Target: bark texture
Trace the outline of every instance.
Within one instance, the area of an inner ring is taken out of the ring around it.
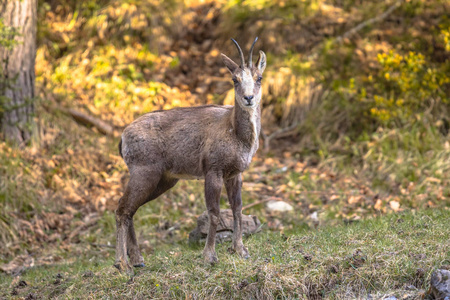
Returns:
[[[0,17],[5,25],[16,29],[19,35],[14,38],[19,42],[10,49],[0,46],[0,104],[2,109],[0,123],[1,131],[5,139],[22,144],[26,143],[31,137],[34,126],[33,116],[34,112],[35,88],[35,71],[37,12],[37,0],[4,0],[0,2]]]

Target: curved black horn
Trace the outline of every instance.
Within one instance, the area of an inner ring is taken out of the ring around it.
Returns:
[[[243,53],[240,47],[236,41],[232,38],[231,40],[234,42],[238,50],[240,57],[241,62],[241,66],[239,67],[244,68],[245,66],[245,62]]]
[[[253,49],[255,44],[258,39],[258,37],[256,37],[250,49],[248,64],[249,68],[252,68],[252,55]]]

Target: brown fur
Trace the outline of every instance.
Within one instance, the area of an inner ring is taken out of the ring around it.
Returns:
[[[233,213],[235,229],[233,239],[233,247],[242,257],[248,257],[248,252],[242,242],[241,215],[242,203],[241,199],[242,173],[249,165],[258,147],[258,138],[260,131],[260,78],[265,66],[265,54],[261,51],[257,66],[250,69],[244,67],[240,68],[230,59],[223,54],[223,59],[234,78],[241,77],[244,68],[252,76],[246,75],[247,81],[235,84],[236,106],[223,106],[211,105],[152,112],[139,117],[124,130],[118,150],[129,168],[130,180],[116,211],[117,238],[116,251],[116,266],[120,269],[132,270],[127,259],[128,253],[132,265],[138,266],[143,265],[143,258],[139,251],[133,225],[133,216],[139,207],[157,197],[175,185],[179,179],[205,178],[205,198],[210,220],[210,228],[204,252],[205,261],[212,263],[217,261],[215,250],[215,236],[220,208],[219,201],[222,186],[225,185]],[[251,83],[248,78],[253,78]]]

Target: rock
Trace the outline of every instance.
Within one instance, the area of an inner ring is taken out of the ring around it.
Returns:
[[[320,224],[320,220],[319,220],[317,211],[315,212],[314,212],[309,216],[313,223],[314,227],[316,227]]]
[[[450,300],[450,270],[438,269],[432,273],[430,283],[430,290],[429,292],[433,298],[433,299],[442,300]]]
[[[234,228],[233,215],[231,209],[220,210],[219,222],[217,228],[216,243],[221,243],[227,241],[231,241]],[[208,214],[206,211],[201,215],[200,215],[197,221],[197,226],[189,235],[189,242],[194,243],[205,242],[209,228],[209,221]],[[242,215],[242,228],[243,234],[249,235],[258,232],[262,223],[259,220],[256,216],[248,215]]]
[[[267,202],[266,206],[269,211],[277,211],[282,212],[291,211],[293,210],[293,206],[283,201],[271,201]]]

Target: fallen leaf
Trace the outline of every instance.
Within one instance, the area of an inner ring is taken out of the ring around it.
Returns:
[[[399,211],[400,207],[400,203],[397,201],[390,201],[389,203],[392,210],[396,211],[395,212]]]
[[[377,210],[381,210],[382,206],[382,200],[380,199],[378,199],[374,206],[375,209]]]
[[[361,202],[359,201],[363,198],[360,196],[350,196],[348,199],[348,203],[351,204],[355,204],[359,202]]]

